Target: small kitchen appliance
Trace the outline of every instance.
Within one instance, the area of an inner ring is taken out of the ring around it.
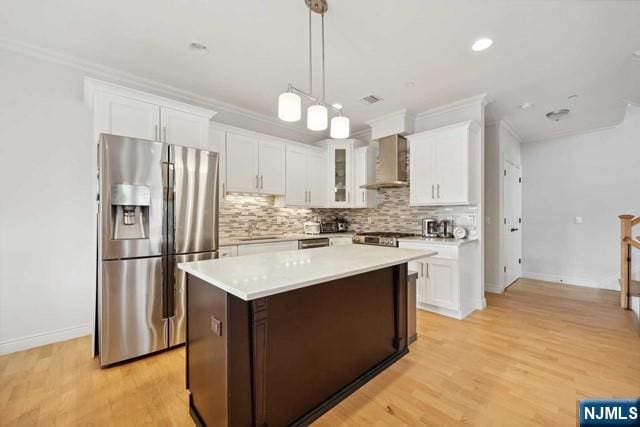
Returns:
[[[336,220],[336,224],[337,230],[338,232],[347,231],[348,229],[349,224],[348,223],[344,218],[340,217],[339,216]]]
[[[399,246],[398,241],[399,238],[416,236],[415,234],[409,233],[383,232],[363,232],[355,234],[352,240],[354,244],[363,244],[380,246],[397,247]]]
[[[338,228],[336,222],[324,222],[320,224],[320,232],[323,233],[334,233],[338,232]]]
[[[310,235],[320,234],[321,230],[321,226],[319,222],[308,221],[303,224],[304,232],[306,234],[312,234]]]
[[[453,233],[454,225],[452,220],[451,220],[444,219],[439,222],[438,227],[438,234],[437,232],[438,237],[445,238],[453,238]]]
[[[436,219],[432,218],[423,218],[422,221],[422,237],[438,237],[438,223]]]

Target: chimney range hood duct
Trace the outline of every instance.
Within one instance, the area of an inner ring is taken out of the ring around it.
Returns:
[[[378,158],[379,162],[377,180],[373,183],[369,183],[360,187],[366,189],[394,188],[403,187],[407,187],[409,184],[407,180],[407,141],[402,135],[392,135],[378,139]]]

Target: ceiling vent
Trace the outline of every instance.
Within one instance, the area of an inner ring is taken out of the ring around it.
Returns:
[[[570,111],[569,109],[560,109],[558,110],[552,111],[546,114],[546,117],[550,120],[557,122],[561,120],[566,118],[569,115]]]
[[[369,105],[377,103],[383,100],[382,98],[376,95],[371,94],[369,95],[364,97],[360,99],[361,102]]]

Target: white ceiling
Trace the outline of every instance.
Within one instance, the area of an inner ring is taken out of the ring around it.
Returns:
[[[331,0],[326,18],[327,61],[327,100],[342,103],[355,131],[365,127],[365,121],[405,107],[414,113],[484,92],[490,94],[489,120],[506,118],[525,140],[537,140],[563,133],[609,126],[622,121],[626,100],[640,102],[640,60],[632,60],[632,52],[640,49],[640,1],[416,0],[388,1],[372,0]],[[0,37],[20,41],[110,67],[275,117],[277,96],[290,82],[304,89],[308,86],[307,55],[307,10],[302,0],[94,0],[0,0]],[[473,41],[482,35],[494,38],[493,48],[479,54],[469,50]],[[570,119],[557,123],[548,121],[543,114],[556,108],[572,108]],[[190,51],[186,46],[196,39],[208,45],[212,53],[203,57]],[[385,99],[374,107],[361,104],[357,99],[372,93]],[[536,106],[527,112],[516,107],[527,100]],[[571,94],[580,95],[575,101],[566,99]],[[411,80],[415,87],[404,85]]]

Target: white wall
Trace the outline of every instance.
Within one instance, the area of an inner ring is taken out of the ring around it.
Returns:
[[[624,122],[616,128],[522,145],[523,168],[525,172],[523,183],[523,276],[534,278],[618,290],[619,266],[619,214],[640,214],[640,108],[629,105]],[[574,219],[577,215],[583,218],[583,224],[575,224]]]
[[[95,250],[90,244],[92,233],[90,200],[95,197],[91,179],[90,112],[83,103],[82,72],[5,51],[0,51],[0,182],[0,313],[0,354],[89,333],[90,302],[94,284],[93,269]]]
[[[504,289],[503,233],[502,221],[503,215],[503,177],[504,161],[506,160],[521,168],[521,140],[505,122],[501,121],[487,126],[485,130],[485,198],[486,207],[485,214],[485,289],[492,292],[501,293]]]

